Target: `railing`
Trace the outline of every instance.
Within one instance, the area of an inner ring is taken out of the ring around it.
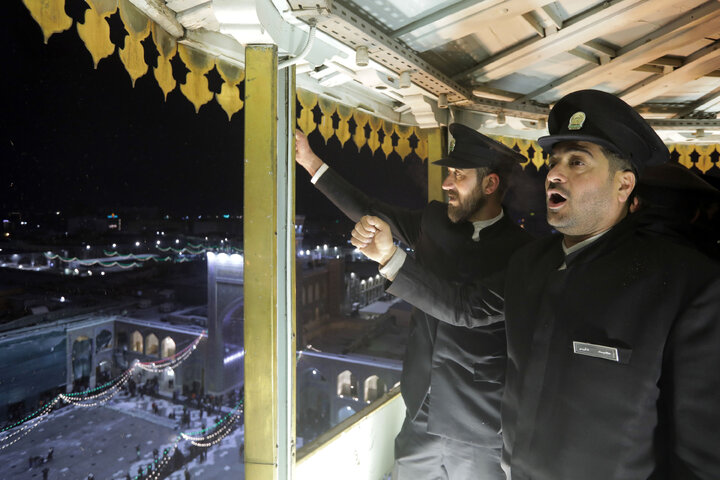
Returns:
[[[382,480],[390,476],[394,459],[394,440],[402,425],[405,415],[405,406],[397,386],[366,408],[348,418],[299,450],[295,470],[295,479],[300,480]]]

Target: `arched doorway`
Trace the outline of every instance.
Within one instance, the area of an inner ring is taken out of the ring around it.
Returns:
[[[159,343],[158,339],[156,335],[152,333],[146,336],[145,343],[145,355],[152,355],[157,356],[159,353]]]
[[[92,340],[86,336],[79,336],[74,340],[72,348],[72,367],[73,391],[77,391],[89,388],[92,362]]]
[[[163,339],[161,343],[161,357],[166,358],[175,355],[176,351],[176,345],[173,339],[168,336]]]
[[[131,351],[139,353],[143,353],[143,346],[144,342],[143,335],[139,331],[135,331],[132,333],[131,346]]]

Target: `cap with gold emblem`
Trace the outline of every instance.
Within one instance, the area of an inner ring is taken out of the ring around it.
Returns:
[[[455,141],[455,145],[447,157],[433,162],[434,164],[453,168],[477,168],[482,167],[499,168],[504,167],[508,168],[527,161],[523,155],[467,126],[457,123],[449,124],[449,130]]]
[[[662,164],[669,159],[669,151],[658,135],[633,108],[615,95],[596,90],[584,90],[571,93],[559,100],[551,110],[548,120],[548,128],[550,135],[539,138],[538,142],[545,151],[550,152],[556,143],[567,141],[586,141],[600,145],[628,159],[639,173],[645,166]]]

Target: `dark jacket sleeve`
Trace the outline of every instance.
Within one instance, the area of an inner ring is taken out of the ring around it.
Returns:
[[[671,331],[664,357],[663,374],[660,384],[666,398],[670,396],[669,413],[675,437],[673,443],[675,450],[677,478],[690,478],[702,480],[715,480],[720,478],[720,415],[717,410],[720,400],[720,280],[716,280],[699,294],[677,320]]]
[[[331,168],[328,168],[316,182],[315,186],[319,190],[351,220],[357,222],[363,215],[371,215],[378,216],[389,224],[394,237],[411,246],[415,245],[420,233],[422,210],[413,210],[396,207],[369,197],[344,179]]]
[[[459,285],[442,280],[416,263],[414,259],[407,257],[402,267],[393,282],[388,285],[387,292],[399,297],[428,314],[448,324],[470,328],[489,325],[504,320],[504,298],[496,292],[502,291],[501,284],[501,277],[491,282],[492,288],[487,282]]]

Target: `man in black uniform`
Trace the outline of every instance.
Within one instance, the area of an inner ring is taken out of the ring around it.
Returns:
[[[637,177],[644,166],[665,162],[669,155],[660,138],[632,108],[614,96],[600,91],[579,91],[566,96],[553,107],[548,122],[551,135],[538,139],[541,146],[552,153],[546,183],[548,223],[563,234],[541,239],[521,250],[509,261],[505,290],[505,315],[508,344],[508,365],[502,410],[503,466],[511,480],[720,480],[720,293],[719,267],[698,252],[644,231],[641,213],[627,214]],[[424,272],[412,261],[405,261],[388,290],[446,321],[480,325],[492,321],[499,309],[497,296],[484,287],[455,288]],[[355,243],[382,263],[393,255],[386,224],[370,217],[355,225]]]
[[[439,323],[436,319],[419,311],[413,311],[400,388],[407,408],[407,417],[396,440],[394,478],[415,480],[448,478],[462,480],[473,478],[493,480],[503,477],[500,465],[500,409],[506,357],[505,331],[503,323],[477,328],[468,328]],[[413,247],[417,262],[441,278],[461,284],[483,279],[500,278],[510,256],[515,250],[529,241],[529,236],[503,213],[501,202],[511,171],[525,159],[521,155],[465,126],[453,123],[449,129],[455,139],[455,147],[448,157],[435,163],[448,167],[449,173],[443,184],[450,203],[431,202],[423,210],[413,211],[394,207],[369,198],[330,169],[312,152],[304,135],[298,132],[296,139],[296,160],[312,175],[315,186],[350,218],[356,221],[363,215],[378,215],[390,224],[398,239]]]

